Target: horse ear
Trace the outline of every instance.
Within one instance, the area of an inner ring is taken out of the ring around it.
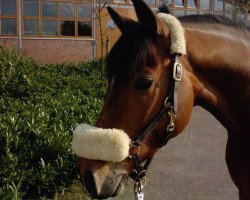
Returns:
[[[150,29],[150,31],[155,32],[153,33],[158,33],[159,35],[163,34],[163,28],[160,20],[156,15],[143,0],[132,0],[132,1],[134,5],[137,16],[137,17],[142,24],[146,27]]]
[[[135,22],[135,21],[129,18],[125,17],[122,16],[118,14],[115,10],[108,6],[107,9],[110,15],[114,22],[118,27],[122,33],[126,33],[127,31],[128,24],[130,24],[134,22]]]

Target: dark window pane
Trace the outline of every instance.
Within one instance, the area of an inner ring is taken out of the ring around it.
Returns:
[[[1,34],[14,35],[16,34],[16,19],[0,19],[1,23]]]
[[[78,18],[91,18],[91,5],[89,4],[78,4]]]
[[[42,34],[45,35],[49,35],[53,36],[57,35],[57,21],[51,20],[43,20],[42,23]]]
[[[12,15],[16,16],[16,0],[0,0],[0,15]]]
[[[57,15],[57,7],[56,2],[42,2],[42,16],[45,17],[56,17]]]
[[[70,18],[74,18],[74,4],[72,3],[60,3],[60,17]]]
[[[92,23],[90,22],[80,22],[79,20],[78,25],[78,36],[91,36],[92,34]]]
[[[38,0],[23,0],[23,15],[26,16],[38,16],[39,10],[38,4]]]
[[[61,35],[64,36],[75,36],[75,22],[73,21],[61,21],[60,25],[61,29]]]
[[[24,34],[27,35],[38,35],[38,26],[39,28],[38,24],[38,20],[24,20]]]

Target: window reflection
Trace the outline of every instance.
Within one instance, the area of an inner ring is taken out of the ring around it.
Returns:
[[[187,2],[187,6],[190,7],[194,7],[195,9],[196,5],[194,0],[188,0]]]
[[[174,13],[175,16],[184,16],[185,15],[184,10],[175,10]]]
[[[42,16],[45,17],[56,17],[57,15],[57,7],[56,2],[42,2]]]
[[[0,15],[14,15],[15,17],[16,13],[16,0],[0,0]]]
[[[12,35],[16,35],[16,19],[0,19],[1,23],[1,34]]]
[[[146,3],[150,6],[155,6],[156,4],[155,0],[145,0]]]
[[[68,21],[64,20],[66,21],[61,21],[60,25],[61,29],[61,35],[64,36],[75,36],[75,21]]]
[[[78,9],[77,13],[78,11],[78,18],[91,18],[91,5],[89,4],[78,4],[77,9]]]
[[[200,0],[200,8],[203,9],[209,9],[210,5],[210,0]]]
[[[38,20],[29,19],[25,19],[24,22],[24,34],[27,35],[38,35],[38,28],[39,28],[38,24]]]
[[[215,5],[214,9],[217,10],[223,10],[223,2],[220,0],[215,0]]]
[[[184,6],[184,2],[181,0],[175,0],[174,3],[175,1],[175,6],[182,7]]]
[[[23,0],[23,15],[26,16],[38,16],[39,10],[38,1],[30,0]]]
[[[55,36],[57,35],[57,21],[53,20],[43,20],[42,23],[42,35]]]
[[[60,6],[60,17],[69,18],[74,18],[74,4],[72,3],[62,3],[61,1]]]
[[[78,21],[78,36],[91,36],[92,34],[92,24],[89,20],[89,22],[84,21],[86,22]]]

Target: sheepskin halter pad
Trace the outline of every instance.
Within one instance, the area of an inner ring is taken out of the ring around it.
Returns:
[[[178,53],[179,54],[186,55],[186,42],[185,38],[184,29],[179,20],[175,17],[169,14],[163,13],[158,13],[157,15],[161,20],[163,22],[166,24],[170,32],[171,45],[170,46],[170,54]]]
[[[125,159],[129,154],[130,143],[131,141],[129,137],[123,130],[115,129],[105,129],[99,128],[85,124],[80,124],[75,128],[73,136],[72,147],[73,152],[80,157],[89,159],[94,160],[98,160],[115,162],[119,162]]]

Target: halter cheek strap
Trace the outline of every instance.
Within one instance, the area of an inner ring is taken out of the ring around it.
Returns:
[[[135,147],[139,149],[140,149],[141,144],[143,141],[159,123],[163,117],[164,118],[167,113],[169,118],[169,123],[166,130],[166,135],[160,147],[162,147],[166,145],[171,137],[171,133],[173,132],[175,127],[174,122],[175,117],[178,109],[178,92],[179,82],[181,81],[182,73],[182,67],[179,61],[181,54],[175,53],[173,59],[173,69],[172,78],[170,82],[170,88],[167,96],[164,102],[164,105],[162,109],[159,113],[152,121],[145,130],[136,140],[132,141],[131,146],[131,148]],[[146,172],[153,158],[153,157],[150,158],[145,161],[144,165],[141,163],[139,155],[139,151],[129,156],[134,160],[135,167],[130,176],[135,182],[135,187],[139,187],[141,180],[145,179],[146,173]]]

